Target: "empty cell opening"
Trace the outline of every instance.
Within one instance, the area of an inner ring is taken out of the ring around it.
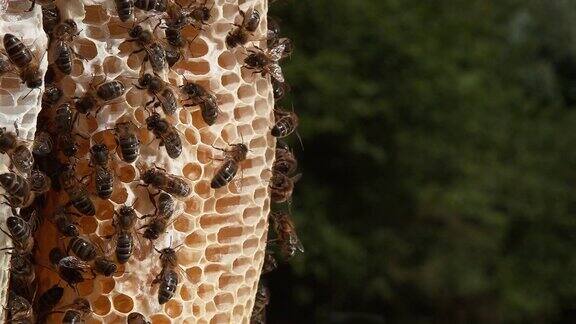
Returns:
[[[245,122],[252,119],[254,115],[254,110],[252,107],[248,106],[242,106],[235,109],[234,110],[234,116],[235,120],[241,122]]]
[[[203,283],[198,287],[197,294],[201,299],[206,301],[212,299],[215,293],[214,290],[214,286],[210,284]]]
[[[237,94],[239,99],[244,102],[251,102],[253,99],[255,95],[255,90],[253,86],[249,85],[243,85],[238,89]]]
[[[78,77],[84,74],[84,66],[81,60],[75,59],[72,63],[72,69],[71,76],[76,77]]]
[[[237,292],[236,295],[238,298],[247,297],[251,295],[252,289],[252,288],[244,286],[242,287],[240,287]]]
[[[267,116],[270,112],[270,108],[267,101],[263,99],[258,99],[255,101],[254,108],[254,109],[257,115],[260,116],[264,117]]]
[[[244,234],[244,228],[241,226],[228,226],[230,227],[225,227],[220,229],[218,233],[218,242],[221,243],[232,243],[242,239],[242,235]]]
[[[265,137],[257,137],[259,138],[252,139],[250,142],[250,146],[251,150],[254,150],[267,147],[267,143],[268,144]]]
[[[268,132],[271,126],[269,122],[266,118],[263,118],[259,117],[252,121],[252,129],[257,133],[264,133]]]
[[[234,296],[230,293],[222,293],[220,294],[219,294],[214,297],[214,301],[218,310],[222,311],[226,310],[230,308],[234,302]]]
[[[202,129],[200,132],[200,136],[201,142],[207,145],[213,145],[216,139],[215,135],[208,129]]]
[[[182,215],[176,219],[173,224],[174,229],[180,232],[187,232],[190,230],[191,226],[190,220],[189,220],[187,216],[183,215]]]
[[[173,299],[166,303],[165,310],[166,314],[173,319],[178,317],[181,315],[183,308],[182,304],[178,301]]]
[[[10,93],[10,92],[7,91],[3,89],[0,89],[0,105],[4,111],[7,108],[5,107],[10,107],[14,106],[14,99]],[[1,85],[4,86],[4,84]],[[5,80],[4,78],[3,81]]]
[[[192,180],[196,180],[200,178],[202,174],[202,167],[197,163],[187,163],[184,167],[182,171],[184,176],[189,179]]]
[[[210,184],[208,181],[204,180],[202,180],[195,185],[195,193],[201,197],[204,198],[208,198],[212,189],[210,188]]]
[[[123,69],[122,61],[119,57],[115,56],[107,56],[104,60],[103,65],[104,73],[108,75],[116,75],[122,73],[122,67]]]
[[[260,217],[262,213],[262,209],[259,207],[249,207],[244,210],[243,214],[243,218],[246,223],[252,223],[256,221]]]
[[[222,313],[214,315],[210,321],[210,324],[218,324],[231,323],[230,314],[228,313]]]
[[[218,102],[220,110],[225,112],[227,111],[231,111],[235,106],[235,99],[233,95],[226,93],[222,93],[224,94],[218,94],[217,97]]]
[[[98,53],[97,48],[94,43],[90,40],[86,39],[79,39],[76,46],[78,54],[82,57],[87,59],[90,60],[94,59],[97,55]]]
[[[189,280],[194,284],[200,282],[202,275],[202,269],[199,267],[191,267],[186,270],[186,274],[187,274]]]
[[[97,220],[93,217],[81,217],[78,221],[84,233],[93,233],[96,231],[98,224]]]
[[[235,74],[229,73],[231,74],[226,74],[221,77],[221,83],[226,89],[230,91],[234,91],[238,86],[240,79],[237,74]]]
[[[108,297],[106,296],[99,296],[92,304],[92,311],[96,314],[102,316],[103,316],[109,313],[111,309],[111,303]]]
[[[132,87],[131,89],[127,91],[126,96],[126,100],[130,106],[134,107],[138,107],[143,106],[145,102],[149,101],[148,95],[142,90],[135,88],[137,87]]]
[[[118,177],[121,181],[125,183],[129,183],[136,179],[135,178],[136,173],[135,168],[131,165],[122,165],[119,170]]]
[[[114,212],[114,207],[112,203],[108,200],[103,200],[105,201],[101,201],[98,205],[96,216],[97,219],[102,220],[107,220],[112,219]]]
[[[88,37],[94,40],[102,41],[106,41],[108,38],[108,36],[105,30],[100,27],[96,26],[85,26],[86,34]]]
[[[196,75],[205,75],[209,73],[210,71],[210,63],[204,60],[199,60],[197,61],[186,61],[182,63],[182,68]]]
[[[186,109],[180,109],[178,114],[180,122],[183,124],[189,124],[191,121],[191,117],[189,111]],[[188,132],[188,129],[187,130]]]
[[[188,301],[192,299],[192,296],[190,291],[187,285],[182,285],[180,289],[180,296],[184,301]]]
[[[243,251],[244,255],[253,255],[255,251],[259,245],[259,239],[257,238],[249,238],[251,239],[247,239],[243,244]]]
[[[187,199],[185,203],[185,212],[189,214],[194,214],[200,210],[201,206],[201,201],[197,200],[199,199],[194,199],[194,197]]]
[[[208,54],[209,48],[206,41],[202,38],[199,37],[195,39],[196,40],[192,43],[191,50],[191,54],[190,52],[191,57],[196,58],[202,57]]]
[[[253,281],[257,276],[257,272],[254,268],[250,267],[246,272],[245,277],[245,281],[250,282],[248,281]]]
[[[205,252],[205,256],[208,261],[215,262],[221,261],[223,257],[231,255],[240,253],[240,247],[236,245],[211,245],[206,248]]]
[[[230,196],[219,198],[216,202],[216,211],[219,213],[223,213],[227,212],[232,211],[239,205],[243,205],[249,202],[250,201],[250,197],[245,195],[241,196],[236,195],[234,196]]]
[[[219,288],[221,289],[228,290],[232,290],[234,289],[243,282],[243,276],[239,275],[227,274],[222,274],[219,278],[218,283],[219,281]]]
[[[112,278],[103,278],[99,280],[101,291],[103,294],[107,294],[111,292],[114,289],[115,285],[115,280]]]
[[[237,317],[242,317],[244,313],[244,307],[241,305],[236,305],[233,310],[233,315]]]
[[[238,64],[236,57],[232,52],[228,51],[224,51],[218,58],[218,63],[221,68],[228,70],[233,70]]]
[[[105,23],[109,20],[110,17],[107,12],[106,9],[99,5],[95,5],[91,6],[84,6],[85,13],[85,17],[83,21],[84,23],[92,25],[101,25]]]
[[[133,309],[134,305],[132,298],[124,294],[118,294],[120,295],[116,295],[113,299],[114,309],[115,309],[120,312],[124,313],[128,313]]]
[[[256,82],[256,88],[259,95],[263,97],[267,98],[269,89],[269,84],[268,80],[264,79],[261,79]]]
[[[118,188],[114,188],[114,190],[112,195],[110,198],[112,201],[118,204],[122,204],[126,202],[128,195],[126,188],[122,187]]]
[[[85,281],[80,283],[77,286],[78,292],[80,296],[87,296],[93,293],[94,287],[93,282],[87,281]]]
[[[171,324],[172,322],[172,320],[168,317],[166,315],[160,314],[155,314],[150,317],[150,319],[153,324]]]

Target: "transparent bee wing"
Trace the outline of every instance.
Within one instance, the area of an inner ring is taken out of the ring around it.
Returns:
[[[271,60],[275,62],[279,61],[283,56],[283,54],[285,50],[285,44],[282,43],[271,49],[270,50],[268,55]]]
[[[280,82],[284,82],[284,78],[280,65],[276,63],[275,63],[268,65],[268,70],[272,77],[278,81]]]

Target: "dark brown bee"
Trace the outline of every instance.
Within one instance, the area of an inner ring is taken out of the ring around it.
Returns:
[[[47,132],[43,131],[36,131],[32,151],[33,154],[41,156],[46,156],[52,152],[53,147],[53,143],[51,135]]]
[[[155,107],[160,106],[166,115],[172,115],[176,112],[178,104],[176,96],[168,83],[164,81],[159,77],[148,73],[145,73],[139,78],[138,85],[135,86],[139,89],[147,89],[150,95],[153,96],[152,100],[146,103],[146,107],[155,102],[156,101]]]
[[[156,167],[152,168],[146,170],[144,166],[140,166],[141,178],[145,185],[152,186],[156,188],[164,191],[172,195],[179,197],[186,197],[190,195],[192,191],[189,185],[186,181],[181,178],[174,175],[168,173],[164,170]]]
[[[55,247],[51,249],[49,253],[49,259],[51,264],[55,267],[57,267],[60,261],[61,260],[66,257],[66,255],[64,251],[60,248],[59,247]]]
[[[122,160],[128,163],[132,163],[137,159],[139,152],[140,142],[136,134],[137,128],[135,124],[131,121],[116,123],[114,130],[114,132],[116,143],[120,148],[121,156]]]
[[[224,152],[224,161],[222,165],[218,170],[214,176],[211,181],[211,188],[215,189],[220,188],[229,183],[233,179],[237,172],[239,168],[239,163],[245,160],[248,150],[247,146],[244,144],[232,144],[230,150],[216,148]]]
[[[176,291],[179,280],[178,275],[175,270],[178,266],[177,257],[175,249],[169,247],[161,250],[155,250],[160,253],[160,259],[162,270],[156,277],[153,281],[152,284],[160,283],[158,294],[158,301],[160,305],[161,305],[169,301],[174,295]]]
[[[31,300],[36,291],[35,276],[34,266],[33,265],[29,254],[13,253],[10,262],[10,281],[11,289],[16,293]]]
[[[168,0],[135,0],[134,5],[135,7],[145,11],[149,11],[166,12],[166,11],[168,7]]]
[[[153,112],[150,116],[146,118],[146,122],[148,130],[152,131],[156,138],[160,140],[160,146],[165,146],[167,152],[170,157],[174,159],[179,157],[182,152],[182,142],[177,129],[173,126],[165,119],[161,117],[157,112]]]
[[[90,89],[83,96],[79,98],[75,105],[76,109],[79,113],[86,114],[93,110],[96,110],[95,115],[103,108],[103,106],[107,103],[122,96],[125,91],[125,85],[120,81],[115,80],[99,84],[95,89],[90,83]]]
[[[243,45],[247,43],[250,35],[256,31],[260,22],[260,14],[257,10],[253,9],[247,17],[245,12],[241,10],[240,13],[243,19],[241,25],[236,25],[235,29],[229,32],[225,40],[226,44],[229,49],[233,48],[239,45]]]
[[[273,254],[269,249],[266,249],[265,253],[264,262],[262,269],[262,274],[266,274],[271,272],[276,269],[278,265],[276,259]]]
[[[290,91],[290,89],[289,85],[285,82],[280,82],[278,81],[274,78],[272,78],[272,81],[273,93],[275,101],[279,101],[280,100],[284,97],[286,93]]]
[[[159,44],[154,42],[154,36],[152,32],[144,29],[141,25],[136,25],[130,29],[128,33],[131,38],[126,41],[129,42],[136,42],[140,49],[133,51],[130,55],[136,54],[145,51],[146,54],[144,58],[144,62],[149,61],[151,65],[154,72],[161,72],[166,64],[166,53],[163,47]]]
[[[95,274],[99,274],[105,276],[105,277],[109,277],[111,276],[116,272],[117,268],[116,264],[112,261],[102,256],[98,256],[95,260],[94,262],[94,266],[93,270]]]
[[[297,115],[292,111],[286,111],[279,108],[274,109],[275,123],[271,130],[271,134],[275,137],[280,138],[286,137],[295,131],[299,123],[299,119]]]
[[[7,131],[5,127],[1,128],[0,129],[0,153],[2,153],[6,154],[11,151],[17,146],[18,142],[18,135],[13,132]]]
[[[250,321],[251,324],[266,324],[266,307],[269,303],[270,299],[270,293],[268,288],[264,282],[261,279],[258,284],[258,288],[255,297],[254,306],[252,311],[252,315]]]
[[[206,124],[210,125],[214,124],[220,112],[218,104],[216,97],[200,85],[196,83],[185,80],[184,84],[181,87],[181,92],[189,96],[184,100],[190,100],[192,103],[185,104],[184,107],[189,107],[198,105],[200,106],[203,119]]]
[[[168,194],[161,191],[158,195],[158,202],[157,207],[153,199],[151,199],[156,209],[155,215],[159,217],[168,218],[170,218],[174,213],[176,209],[175,203],[173,198]]]
[[[8,195],[8,199],[11,206],[16,207],[23,207],[28,205],[31,199],[31,191],[29,182],[21,176],[11,172],[0,174],[0,184],[4,189]]]
[[[173,198],[168,194],[163,192],[157,193],[158,199],[158,204],[153,195],[149,192],[150,201],[152,202],[155,208],[154,214],[143,216],[142,218],[152,217],[151,221],[140,228],[146,228],[143,237],[149,240],[154,240],[158,239],[161,234],[165,232],[169,224],[169,220],[175,212],[175,203]]]
[[[69,34],[77,30],[74,20],[68,19],[54,28],[53,33],[54,38],[58,40],[53,44],[54,64],[64,75],[70,75],[72,71],[72,63],[73,57],[82,57],[77,53],[75,52],[71,44],[74,34]]]
[[[55,113],[55,117],[54,117],[56,132],[59,133],[68,133],[72,132],[74,118],[72,110],[70,103],[64,103],[59,106]]]
[[[207,2],[207,0],[205,0],[204,3],[199,5],[193,6],[188,15],[191,18],[195,21],[203,25],[205,25],[207,22],[211,17],[211,10],[215,3],[215,1],[210,8],[206,6]],[[257,26],[254,28],[254,32],[256,30]]]
[[[51,187],[51,180],[44,172],[37,170],[32,170],[29,180],[30,186],[30,190],[35,192],[39,194],[45,193],[49,191]]]
[[[32,236],[32,232],[30,227],[28,223],[24,220],[18,217],[12,216],[7,218],[6,223],[9,233],[6,233],[3,229],[2,232],[3,232],[12,239],[12,241],[14,248],[18,253],[23,254],[31,253],[34,244],[34,240]]]
[[[32,153],[30,149],[24,144],[20,144],[9,154],[12,163],[15,168],[19,171],[24,174],[30,174],[34,163],[34,158]]]
[[[57,267],[58,273],[61,279],[65,281],[70,287],[75,289],[76,284],[85,281],[84,274],[92,269],[87,262],[85,262],[74,256],[67,256],[59,260]]]
[[[109,162],[110,157],[108,147],[104,144],[95,144],[90,149],[90,164],[93,169],[96,190],[97,196],[103,199],[107,199],[112,196],[114,181],[114,175],[110,167]]]
[[[292,174],[296,171],[297,167],[297,161],[293,153],[287,145],[283,142],[278,141],[278,144],[276,148],[275,160],[272,167],[272,171],[281,173],[288,176]]]
[[[41,294],[38,298],[36,302],[36,313],[41,316],[45,315],[53,310],[63,297],[64,292],[64,288],[60,287],[59,284],[56,284]]]
[[[30,49],[25,46],[19,38],[11,34],[5,34],[3,40],[4,47],[10,60],[19,70],[21,80],[30,88],[39,88],[43,82],[43,74],[39,69],[39,63],[35,61],[35,59]]]
[[[129,314],[127,320],[127,324],[151,324],[151,322],[147,321],[145,317],[141,314],[136,312],[133,312]]]
[[[71,166],[65,166],[60,176],[60,181],[63,188],[69,196],[70,201],[69,203],[71,204],[81,213],[88,216],[94,216],[96,211],[95,212],[95,207],[89,196],[88,190],[87,190],[85,185],[79,181],[76,177],[74,168]]]
[[[54,214],[53,221],[59,233],[66,237],[76,237],[80,235],[79,228],[78,230],[77,224],[70,219],[70,214],[63,208],[58,208]]]
[[[280,203],[288,201],[290,204],[292,194],[294,187],[294,183],[298,181],[301,177],[301,174],[297,174],[293,178],[279,172],[273,172],[273,174],[269,184],[270,190],[270,196],[272,201],[276,203]]]
[[[77,324],[84,323],[86,318],[91,314],[92,310],[89,302],[87,299],[79,297],[72,303],[71,308],[66,311],[62,320],[62,324]]]
[[[42,96],[42,109],[50,109],[55,106],[58,101],[63,97],[63,92],[61,89],[54,85],[47,85]]]
[[[12,71],[12,66],[8,58],[3,55],[0,55],[0,75],[3,75],[7,73]]]
[[[119,19],[123,22],[124,22],[132,18],[134,9],[134,1],[132,0],[115,0],[115,3]]]
[[[173,67],[182,57],[183,55],[181,50],[176,48],[171,47],[167,47],[166,49],[165,47],[166,56],[166,60],[168,64],[169,67]]]
[[[123,205],[115,212],[115,216],[113,220],[113,225],[117,232],[114,234],[116,243],[115,252],[118,262],[122,264],[127,262],[132,254],[134,246],[134,242],[132,232],[138,218],[136,212],[132,206]]]
[[[285,81],[280,65],[278,64],[279,60],[286,56],[286,49],[289,44],[286,42],[282,42],[275,47],[264,50],[257,48],[252,48],[248,50],[248,55],[244,61],[244,67],[254,70],[254,73],[261,73],[263,77],[269,74],[281,84]]]
[[[165,233],[167,228],[169,224],[169,219],[162,217],[155,217],[149,222],[140,228],[145,228],[145,233],[144,231],[143,237],[147,239],[152,241],[158,239],[162,233]]]
[[[43,29],[48,35],[52,35],[52,32],[56,26],[60,23],[61,19],[61,15],[59,9],[53,2],[52,4],[42,5],[42,15]]]
[[[23,324],[34,323],[34,313],[31,305],[27,299],[16,294],[10,291],[8,298],[6,310],[8,311],[8,318],[7,323],[19,323]]]
[[[281,31],[280,26],[280,25],[276,19],[270,16],[267,16],[267,34],[266,38],[267,42],[267,48],[271,48],[275,47],[278,43],[280,36]]]
[[[285,212],[274,212],[270,214],[270,218],[273,223],[273,227],[276,234],[276,241],[282,253],[287,260],[292,257],[298,252],[304,253],[304,247],[299,239],[294,225],[289,214]]]
[[[90,241],[78,236],[71,238],[68,245],[67,252],[71,251],[79,258],[84,261],[91,261],[95,259],[97,255],[96,248],[94,244]]]
[[[33,204],[25,208],[21,208],[19,213],[19,217],[26,221],[29,225],[32,232],[35,232],[39,227],[42,221],[42,217],[40,215],[42,206],[39,204],[39,200],[40,199],[36,198]]]

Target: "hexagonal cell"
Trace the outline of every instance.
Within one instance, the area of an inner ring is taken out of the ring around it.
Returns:
[[[239,81],[240,83],[240,78],[237,74],[233,73],[228,73],[230,74],[224,74],[221,78],[221,85],[230,91],[235,91],[238,87]]]
[[[109,313],[111,309],[111,304],[110,299],[106,296],[102,295],[97,298],[92,304],[92,311],[96,314],[102,316],[103,316]]]
[[[238,89],[237,94],[239,99],[244,102],[253,102],[256,92],[253,86],[249,85],[243,85]]]
[[[113,297],[113,301],[114,309],[118,311],[123,313],[127,313],[131,312],[134,307],[134,303],[131,297],[127,295],[123,294],[119,294]]]
[[[169,301],[168,301],[165,306],[165,311],[166,313],[170,318],[174,319],[178,317],[182,314],[183,308],[182,303],[174,299],[173,299]]]
[[[171,324],[172,322],[172,320],[167,316],[163,314],[155,314],[150,317],[150,319],[153,324]]]
[[[237,60],[236,62],[236,57],[232,52],[228,51],[223,51],[218,58],[218,63],[220,67],[227,70],[231,70],[235,69],[238,64]]]

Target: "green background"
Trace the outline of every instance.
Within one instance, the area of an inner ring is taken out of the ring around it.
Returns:
[[[284,35],[293,39],[296,48],[293,56],[282,63],[293,93],[280,104],[288,108],[293,104],[301,119],[300,132],[304,140],[305,151],[292,139],[304,176],[297,186],[292,208],[300,237],[307,251],[268,277],[273,294],[268,316],[272,323],[576,323],[576,110],[576,1],[562,0],[437,0],[296,0],[274,2],[270,13],[280,18]]]

